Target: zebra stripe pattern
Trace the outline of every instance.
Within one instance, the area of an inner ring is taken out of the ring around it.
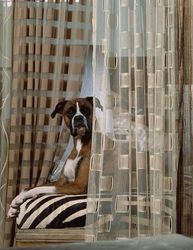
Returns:
[[[78,227],[84,227],[85,225],[86,217],[87,195],[67,195],[53,194],[51,195],[42,195],[35,199],[29,199],[24,202],[20,207],[20,211],[17,220],[17,227],[20,229],[25,229],[48,228],[55,228]]]

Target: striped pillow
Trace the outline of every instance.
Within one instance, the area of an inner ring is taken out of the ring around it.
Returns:
[[[55,228],[78,227],[85,227],[86,213],[87,199],[87,195],[67,195],[53,194],[51,195],[45,195],[39,196],[35,199],[28,199],[22,204],[20,208],[20,212],[17,218],[17,225],[19,229],[24,229],[47,228]]]

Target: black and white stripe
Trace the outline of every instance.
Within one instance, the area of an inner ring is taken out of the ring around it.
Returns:
[[[39,197],[35,199],[29,199],[24,202],[21,206],[19,215],[17,219],[17,225],[19,229],[24,229],[47,228],[55,228],[78,227],[85,227],[86,214],[87,196],[85,195],[65,195],[53,194],[51,195],[44,195]]]

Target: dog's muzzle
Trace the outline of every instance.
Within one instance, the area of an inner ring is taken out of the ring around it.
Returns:
[[[81,136],[85,135],[87,131],[89,131],[88,123],[86,117],[83,115],[75,115],[72,119],[72,135],[74,136],[81,135]]]

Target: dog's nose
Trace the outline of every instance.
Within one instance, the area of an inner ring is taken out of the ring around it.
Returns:
[[[83,116],[79,115],[78,115],[74,117],[74,122],[77,123],[82,123],[84,121]]]

